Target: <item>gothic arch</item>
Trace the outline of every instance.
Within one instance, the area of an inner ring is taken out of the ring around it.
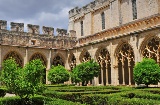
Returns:
[[[65,66],[64,57],[59,53],[55,55],[53,59],[53,65],[56,66],[60,65]]]
[[[45,67],[47,67],[47,61],[45,57],[45,56],[38,52],[36,53],[34,53],[29,60],[29,61],[37,59],[40,59]],[[44,73],[42,81],[45,85],[46,82],[46,69],[44,69]]]
[[[147,58],[151,58],[155,60],[159,65],[160,63],[160,38],[156,36],[151,36],[153,37],[146,38],[142,43],[142,44],[140,48],[140,52],[143,58],[146,57]]]
[[[40,59],[42,61],[43,65],[47,67],[47,61],[44,55],[38,52],[36,53],[35,53],[30,57],[29,61],[37,59]]]
[[[96,57],[96,61],[97,60],[100,66],[100,74],[98,78],[99,80],[99,84],[101,84],[106,85],[111,84],[111,60],[109,52],[105,47],[103,47],[99,48],[96,52],[96,56],[95,54]]]
[[[119,84],[124,85],[134,85],[133,74],[133,69],[135,62],[134,53],[133,49],[130,44],[129,44],[125,42],[124,43],[120,43],[119,46],[117,46],[115,55],[117,60],[118,70],[118,76]]]
[[[9,52],[5,55],[3,60],[5,60],[10,58],[14,58],[16,62],[19,66],[23,67],[23,60],[21,55],[15,51],[11,51]]]
[[[76,58],[74,54],[72,53],[70,53],[68,61],[69,67],[70,65],[70,70],[72,70],[76,65]]]
[[[91,56],[89,52],[85,49],[84,48],[79,57],[80,62],[85,62],[91,60]]]

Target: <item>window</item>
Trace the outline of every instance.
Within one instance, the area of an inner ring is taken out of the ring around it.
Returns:
[[[102,30],[105,29],[105,15],[103,11],[101,15],[102,25]]]
[[[0,24],[0,29],[2,29],[1,25]]]
[[[35,45],[36,44],[36,40],[31,40],[31,45]]]
[[[132,8],[133,16],[133,20],[136,19],[137,19],[137,11],[136,0],[132,0]]]
[[[82,37],[84,33],[83,32],[83,21],[81,21],[80,25],[81,23],[81,35]]]

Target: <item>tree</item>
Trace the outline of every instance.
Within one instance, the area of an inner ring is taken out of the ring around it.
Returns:
[[[89,62],[84,62],[78,65],[74,68],[73,69],[71,76],[72,82],[77,82],[75,83],[82,82],[82,84],[83,86],[85,81],[88,82],[88,81],[93,79],[94,77],[98,77],[98,76],[100,72],[100,68],[99,64],[92,59],[93,60],[87,61]]]
[[[148,58],[144,58],[143,60],[135,65],[133,73],[135,82],[139,85],[140,84],[144,84],[148,87],[149,84],[155,84],[159,82],[160,78],[160,69],[159,65],[155,62],[155,60]]]
[[[19,70],[22,68],[18,67],[18,65],[15,60],[15,59],[10,58],[10,59],[4,61],[2,64],[3,69],[1,73],[1,78],[2,82],[6,85],[7,89],[11,91],[11,90],[15,91],[16,89],[15,85],[16,86],[17,86],[15,82],[15,80],[19,79],[18,78]]]
[[[52,82],[50,83],[59,83],[57,84],[62,83],[64,83],[62,82],[68,81],[70,76],[69,73],[63,66],[59,65],[57,66],[52,66],[50,70],[49,71],[48,76],[48,80]]]
[[[25,103],[28,102],[29,98],[35,94],[44,90],[44,83],[43,85],[41,78],[42,80],[43,72],[44,68],[45,68],[42,63],[39,59],[30,61],[30,62],[26,64],[24,68],[19,68],[14,59],[11,58],[4,61],[3,64],[2,77],[1,75],[2,80],[5,84],[8,89],[17,95],[21,96],[20,97]]]

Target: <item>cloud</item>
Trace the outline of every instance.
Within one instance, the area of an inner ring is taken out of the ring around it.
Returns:
[[[16,22],[24,23],[25,25],[25,31],[27,31],[27,24],[33,24],[43,26],[47,26],[57,28],[63,28],[67,29],[68,25],[68,11],[73,8],[77,6],[81,7],[94,0],[0,0],[0,20],[7,20],[9,25],[11,21]]]

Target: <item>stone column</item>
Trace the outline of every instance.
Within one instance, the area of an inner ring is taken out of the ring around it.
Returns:
[[[124,58],[122,56],[122,74],[123,72],[122,76],[123,75],[122,79],[123,81],[123,85],[125,85],[125,81],[124,68]]]
[[[108,61],[106,59],[106,78],[107,76],[106,81],[106,85],[108,85],[108,79],[109,81],[108,77],[109,79],[108,72]]]
[[[129,77],[129,85],[131,85],[131,72],[130,67],[131,67],[129,58],[128,60],[128,65]]]
[[[26,63],[27,65],[28,59],[28,47],[26,47],[25,52],[24,63],[24,67]]]
[[[104,85],[103,80],[103,63],[101,59],[101,81],[102,83],[100,84]]]
[[[49,49],[49,54],[47,60],[46,75],[46,84],[50,84],[50,82],[49,82],[47,77],[48,75],[49,70],[51,66],[51,55],[52,51],[53,50]]]

